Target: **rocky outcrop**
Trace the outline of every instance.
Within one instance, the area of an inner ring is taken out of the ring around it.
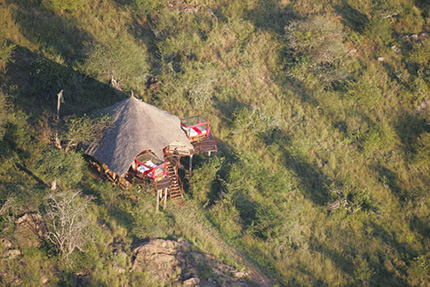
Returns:
[[[418,34],[406,34],[401,37],[401,38],[404,42],[413,41],[415,42],[422,41],[427,38],[429,37],[429,33],[425,32],[422,32]]]
[[[135,248],[133,252],[132,267],[132,272],[146,272],[153,278],[154,282],[163,283],[171,283],[180,284],[183,286],[248,286],[249,280],[247,272],[243,271],[239,272],[232,267],[222,263],[212,256],[202,253],[192,251],[192,245],[185,241],[178,241],[158,239],[154,239]]]
[[[46,234],[47,230],[46,224],[42,217],[39,213],[26,213],[15,221],[16,225],[15,236],[22,239],[18,242],[21,247],[39,247],[42,243],[43,239]]]

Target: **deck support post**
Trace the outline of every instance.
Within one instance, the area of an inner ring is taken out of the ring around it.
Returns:
[[[164,199],[163,210],[166,210],[167,206],[167,200],[168,192],[168,188],[165,188],[164,191]]]
[[[192,162],[193,156],[191,153],[190,157],[189,168],[190,175],[191,174],[192,168]]]
[[[156,207],[156,211],[159,211],[160,195],[160,190],[157,190],[157,194],[156,198],[157,196]]]
[[[211,151],[209,151],[208,154],[209,158],[211,155]]]

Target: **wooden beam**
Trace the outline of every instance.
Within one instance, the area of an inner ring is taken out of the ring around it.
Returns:
[[[189,171],[191,175],[192,167],[192,163],[193,155],[190,155],[189,170]]]
[[[160,199],[160,190],[157,190],[157,196],[156,207],[156,211],[159,211],[159,205],[160,201],[159,203]]]
[[[164,199],[163,210],[166,210],[167,206],[167,200],[168,192],[168,188],[165,188],[164,190],[165,196],[164,194]]]

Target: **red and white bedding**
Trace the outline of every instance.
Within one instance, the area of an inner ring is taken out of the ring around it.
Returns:
[[[151,170],[157,166],[158,165],[154,164],[151,160],[149,160],[145,162],[144,165],[139,165],[137,169],[137,171],[142,172],[140,173],[148,174]],[[164,170],[163,168],[158,168],[160,169],[155,170],[155,176],[157,176],[161,173],[165,171]]]
[[[207,133],[207,131],[206,126],[200,126],[188,128],[183,126],[181,127],[186,131],[188,131],[189,137],[193,137],[201,135],[206,135]]]

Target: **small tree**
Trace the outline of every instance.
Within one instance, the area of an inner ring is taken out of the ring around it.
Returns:
[[[96,140],[102,136],[104,129],[108,127],[110,121],[110,117],[106,115],[98,118],[92,118],[85,115],[81,117],[71,116],[65,119],[65,123],[66,129],[63,137],[63,141],[65,145],[64,149],[66,153],[72,148],[77,146],[79,143],[85,145],[90,143]]]
[[[87,215],[88,206],[91,198],[81,196],[81,191],[67,191],[57,194],[49,194],[46,206],[46,213],[44,217],[47,223],[48,231],[46,236],[48,240],[54,244],[61,254],[68,256],[76,249],[83,251],[84,246],[89,242],[88,230],[91,223]]]
[[[343,42],[345,37],[341,25],[327,17],[317,16],[310,19],[297,21],[292,21],[289,26],[285,27],[287,46],[292,51],[295,61],[305,63],[307,69],[312,72],[317,73],[322,77],[329,81],[338,79],[344,77],[343,73],[340,68],[342,64],[343,59],[346,55],[346,48]]]
[[[16,45],[12,44],[9,44],[7,40],[1,34],[0,36],[0,73],[5,73],[6,71],[7,64],[12,60],[12,53]]]
[[[309,58],[313,64],[334,64],[335,61],[341,58],[347,53],[343,43],[344,35],[340,25],[326,17],[318,16],[308,20],[294,21],[284,29],[286,30],[287,45],[297,53]]]
[[[1,89],[0,92],[0,140],[1,140],[3,136],[5,131],[5,127],[7,120],[7,112],[6,97],[3,93]]]
[[[53,150],[48,150],[41,154],[35,163],[35,170],[42,179],[47,182],[51,182],[53,187],[58,183],[63,187],[71,187],[80,181],[83,175],[84,160],[79,153],[73,152],[66,153],[62,150],[52,149]]]

